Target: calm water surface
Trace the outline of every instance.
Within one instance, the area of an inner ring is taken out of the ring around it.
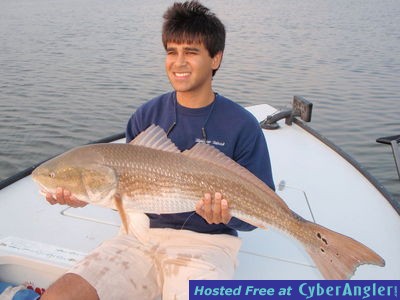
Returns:
[[[0,180],[5,178],[31,165],[72,147],[123,131],[128,117],[143,102],[170,89],[163,67],[164,52],[160,40],[161,17],[164,11],[173,1],[105,0],[58,0],[0,0]],[[302,95],[314,103],[312,126],[341,147],[362,164],[396,197],[400,199],[400,184],[389,147],[375,143],[376,137],[400,134],[400,54],[400,33],[399,29],[400,2],[396,0],[312,0],[304,1],[282,0],[221,0],[203,2],[217,13],[226,25],[228,34],[224,62],[214,81],[215,90],[245,105],[249,105],[267,102],[277,107],[289,106],[294,94]]]

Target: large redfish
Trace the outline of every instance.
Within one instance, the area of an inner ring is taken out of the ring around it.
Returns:
[[[117,207],[120,212],[124,226],[128,228],[124,209],[132,209],[150,213],[173,213],[193,211],[196,204],[205,192],[221,192],[228,201],[232,215],[242,220],[261,228],[274,227],[288,234],[299,241],[311,257],[322,274],[327,279],[345,279],[351,277],[360,264],[372,264],[384,266],[384,260],[372,250],[355,240],[308,221],[293,212],[278,195],[254,175],[213,147],[205,144],[196,144],[192,149],[182,152],[168,139],[164,131],[156,126],[151,126],[129,144],[95,144],[75,148],[40,165],[32,174],[34,180],[41,186],[42,190],[54,193],[57,186],[68,190],[79,199],[91,203],[108,207]]]

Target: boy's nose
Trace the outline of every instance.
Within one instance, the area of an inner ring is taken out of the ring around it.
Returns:
[[[181,66],[186,64],[186,58],[184,54],[179,54],[177,57],[176,64],[179,66]]]

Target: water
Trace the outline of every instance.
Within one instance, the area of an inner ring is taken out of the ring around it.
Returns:
[[[174,1],[104,0],[17,0],[0,0],[0,180],[5,178],[35,163],[75,146],[123,131],[128,118],[139,105],[152,97],[170,90],[163,66],[164,53],[160,36],[163,11]],[[277,107],[289,106],[294,94],[302,95],[314,103],[312,126],[341,147],[362,164],[396,197],[400,199],[400,185],[389,146],[374,143],[377,137],[400,134],[400,107],[398,103],[400,94],[400,36],[399,25],[400,3],[396,0],[311,0],[305,1],[283,0],[228,0],[212,1],[202,1],[217,13],[226,25],[228,36],[223,63],[213,83],[216,91],[244,105],[268,103]]]

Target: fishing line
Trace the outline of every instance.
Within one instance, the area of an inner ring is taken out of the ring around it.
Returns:
[[[181,230],[185,229],[184,228],[184,227],[189,220],[196,212],[195,211],[193,212],[188,216],[183,224],[180,229]]]
[[[217,100],[217,96],[218,95],[214,94],[214,100],[211,107],[210,111],[202,128],[201,127],[202,133],[202,135],[205,143],[207,143],[207,136],[205,128],[208,121],[214,109],[215,104]]]
[[[168,130],[166,134],[168,137],[171,131],[172,131],[176,124],[176,122],[175,120]]]
[[[214,99],[211,106],[210,110],[204,123],[201,129],[201,133],[204,143],[207,143],[207,139],[206,126],[213,112],[215,104],[216,103],[218,98],[218,94],[214,93]],[[167,131],[167,137],[175,127],[177,124],[178,113],[177,112],[177,102],[176,95],[175,93],[174,102],[174,106],[175,116],[174,120],[172,124]]]

